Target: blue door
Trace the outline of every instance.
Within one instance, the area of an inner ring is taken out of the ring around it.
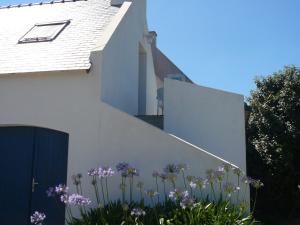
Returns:
[[[30,127],[4,127],[0,129],[0,151],[1,155],[0,160],[0,225],[30,225],[30,215],[35,211],[41,211],[47,214],[47,225],[64,225],[64,205],[56,203],[53,199],[47,199],[46,192],[49,186],[53,186],[62,183],[66,183],[67,171],[68,145],[68,135],[65,133],[47,129]]]

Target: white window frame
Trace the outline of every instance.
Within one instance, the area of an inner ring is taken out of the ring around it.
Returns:
[[[70,20],[65,20],[63,21],[52,22],[46,23],[38,23],[33,26],[27,33],[20,38],[18,42],[19,44],[26,43],[45,42],[54,41],[52,40],[56,39],[59,34],[70,24]],[[62,27],[53,34],[50,36],[30,37],[30,33],[32,31],[36,28],[46,26],[54,26],[57,25],[62,25]],[[27,37],[28,35],[29,37]]]

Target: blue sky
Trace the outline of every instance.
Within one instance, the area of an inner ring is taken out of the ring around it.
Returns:
[[[300,66],[300,0],[225,0],[148,0],[148,21],[150,30],[155,30],[158,34],[158,47],[195,82],[201,85],[222,89],[243,94],[248,96],[250,90],[254,88],[254,77],[269,74],[283,68],[284,65],[293,65]],[[0,5],[15,4],[24,2],[38,2],[34,0],[2,0]]]

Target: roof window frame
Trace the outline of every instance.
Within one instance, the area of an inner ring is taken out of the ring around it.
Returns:
[[[45,42],[50,42],[56,39],[65,28],[70,24],[71,20],[62,20],[64,21],[59,21],[43,23],[37,23],[27,32],[18,40],[18,44],[34,43]],[[63,25],[60,29],[51,36],[43,37],[30,38],[26,38],[30,32],[31,32],[37,27],[50,26],[54,26],[56,25]]]

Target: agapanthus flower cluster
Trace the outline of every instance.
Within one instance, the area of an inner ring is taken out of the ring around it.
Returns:
[[[219,166],[215,172],[214,170],[215,176],[215,177],[218,181],[222,181],[225,175],[225,170],[223,166]]]
[[[187,190],[182,191],[179,189],[174,189],[174,190],[169,192],[169,198],[174,201],[180,201],[184,198],[189,196],[189,194]]]
[[[194,182],[197,184],[197,188],[202,189],[206,188],[206,186],[208,182],[209,181],[205,178],[198,177],[197,179],[196,177]]]
[[[64,203],[68,205],[79,206],[85,206],[90,204],[91,202],[89,198],[84,197],[81,195],[77,194],[73,194],[69,195],[66,194],[61,196],[61,201]]]
[[[58,184],[60,185],[53,187],[49,187],[46,191],[47,196],[50,197],[54,197],[62,195],[67,193],[69,189],[66,185],[62,184]]]
[[[260,180],[256,180],[250,177],[245,176],[242,178],[242,182],[246,183],[244,184],[249,184],[256,189],[258,189],[264,186],[264,185]]]
[[[31,223],[35,225],[42,225],[44,220],[46,219],[46,215],[45,214],[41,212],[35,211],[33,215],[30,218]]]
[[[147,190],[146,189],[145,194],[150,198],[152,198],[159,195],[159,193],[158,192],[151,189]]]
[[[184,209],[188,207],[193,207],[195,203],[195,199],[192,197],[188,195],[187,195],[183,197],[180,202],[180,206]]]
[[[196,184],[195,180],[191,180],[189,183],[190,188],[192,189],[196,189],[197,187],[197,182]]]
[[[121,175],[124,177],[128,177],[139,176],[139,174],[138,170],[129,164],[125,162],[122,162],[117,164],[116,168],[118,172],[121,172]]]
[[[93,168],[88,171],[88,176],[94,177],[98,176],[98,174],[99,170],[97,168]]]
[[[241,189],[240,188],[240,187],[234,185],[234,184],[227,182],[229,183],[224,184],[223,187],[226,194],[227,192],[228,197],[231,197],[232,194]]]
[[[101,178],[105,178],[112,177],[115,173],[115,172],[112,168],[108,167],[99,167],[98,174],[99,177]]]
[[[157,171],[153,171],[152,176],[155,178],[159,177],[160,175],[161,174]]]
[[[194,189],[198,188],[199,189],[204,189],[206,187],[207,183],[207,179],[206,179],[199,177],[195,177],[189,176],[187,179],[189,183],[190,188]]]
[[[240,177],[243,173],[241,169],[236,167],[237,168],[233,168],[233,173],[238,176]]]
[[[181,207],[184,209],[188,207],[192,207],[194,205],[195,201],[195,199],[188,194],[190,193],[186,190],[182,191],[178,189],[174,189],[176,190],[170,191],[169,196],[170,199],[174,201],[179,202]]]
[[[147,215],[146,214],[146,213],[143,209],[139,208],[133,208],[131,211],[131,216],[138,217],[136,218],[143,216]]]
[[[232,167],[232,165],[228,163],[223,163],[222,166],[224,170],[224,171],[228,173]]]
[[[163,182],[164,181],[168,178],[166,177],[168,177],[166,173],[160,173],[159,176]]]
[[[126,171],[129,167],[129,164],[125,162],[121,162],[117,164],[116,167],[117,171],[120,172]]]
[[[55,187],[55,191],[57,195],[58,193],[58,195],[67,193],[69,189],[66,185],[60,184],[59,185]]]
[[[85,206],[91,204],[91,202],[89,198],[86,198],[81,195],[77,194],[71,194],[73,195],[69,195],[67,199],[67,202],[64,202],[67,204],[77,206]]]
[[[164,168],[164,172],[167,174],[179,174],[180,170],[181,169],[177,166],[179,165],[173,164],[169,164]]]
[[[53,187],[49,187],[46,191],[47,196],[50,197],[55,197],[56,195],[55,188]]]

